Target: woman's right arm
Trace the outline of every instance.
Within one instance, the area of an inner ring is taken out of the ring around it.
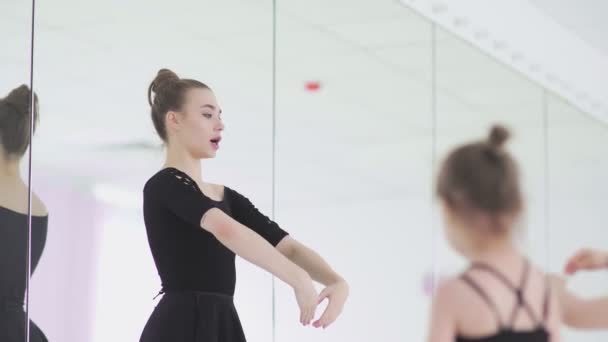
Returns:
[[[309,324],[314,318],[318,297],[316,290],[308,273],[287,258],[263,238],[252,230],[235,220],[218,208],[211,208],[202,216],[200,226],[212,234],[225,246],[237,255],[271,273],[293,288],[301,311],[300,322],[305,325]]]
[[[284,256],[268,242],[253,230],[237,221],[216,207],[214,203],[204,196],[191,178],[184,173],[176,169],[168,168],[149,180],[144,189],[144,203],[149,203],[149,210],[166,209],[182,220],[194,226],[198,226],[215,236],[217,240],[237,255],[254,264],[270,272],[293,288],[300,308],[300,322],[305,325],[309,324],[314,317],[318,296],[310,276],[302,269]]]

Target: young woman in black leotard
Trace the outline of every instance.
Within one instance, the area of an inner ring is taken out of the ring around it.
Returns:
[[[511,240],[523,207],[516,163],[503,146],[510,133],[502,127],[498,126],[492,129],[488,140],[463,145],[453,150],[442,164],[437,184],[437,192],[442,204],[446,235],[453,248],[471,262],[470,267],[460,276],[446,280],[438,289],[434,300],[429,338],[430,342],[474,341],[495,342],[534,342],[559,341],[559,330],[562,320],[572,325],[575,321],[562,318],[575,316],[586,324],[577,323],[582,327],[608,328],[608,302],[604,299],[581,301],[566,291],[564,285],[560,286],[558,280],[547,276],[538,268],[532,265]],[[602,318],[592,316],[604,313]]]
[[[24,342],[26,334],[26,324],[24,308],[24,299],[26,289],[27,267],[28,191],[28,186],[20,176],[20,162],[30,143],[30,89],[23,85],[11,91],[5,98],[0,99],[0,342]],[[46,240],[48,216],[45,206],[34,193],[32,200],[31,263],[31,273],[35,269],[40,259]],[[30,320],[30,342],[47,342],[45,334]],[[35,109],[35,120],[39,114]]]
[[[314,320],[316,305],[326,297],[329,301],[326,311],[312,325],[324,328],[331,324],[341,312],[349,291],[347,283],[316,253],[291,237],[274,222],[260,212],[245,196],[228,187],[202,182],[200,159],[215,157],[224,127],[221,117],[222,112],[211,89],[199,81],[179,78],[174,72],[164,69],[159,71],[149,90],[152,120],[159,135],[166,145],[166,159],[164,167],[150,178],[144,188],[144,216],[150,248],[161,279],[163,296],[144,328],[140,341],[145,342],[161,341],[182,342],[242,342],[245,338],[232,298],[235,287],[235,254],[270,272],[293,288],[300,308],[300,323],[307,325]],[[327,286],[320,295],[315,290],[312,280]]]

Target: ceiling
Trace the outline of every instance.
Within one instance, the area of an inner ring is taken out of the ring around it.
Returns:
[[[519,0],[496,2],[480,0],[400,0],[404,5],[412,8],[422,15],[501,62],[542,86],[563,97],[583,111],[603,121],[608,123],[608,105],[604,89],[605,80],[608,76],[608,57],[604,49],[598,48],[597,39],[603,43],[602,36],[605,31],[601,25],[601,16],[605,11],[605,4],[588,1],[574,4],[561,1],[549,1],[534,2],[526,0]]]
[[[606,56],[608,56],[608,41],[605,37],[606,32],[608,32],[608,24],[606,21],[606,15],[608,12],[608,2],[601,0],[583,0],[574,2],[561,0],[529,0],[537,7],[552,18],[558,23],[577,35],[583,40]]]
[[[132,180],[142,180],[161,163],[162,151],[149,118],[145,89],[157,69],[168,66],[183,76],[200,79],[213,86],[225,110],[228,127],[219,160],[210,164],[209,174],[242,178],[232,169],[246,161],[258,166],[249,168],[247,180],[258,179],[261,188],[265,188],[272,171],[272,55],[273,41],[271,1],[182,1],[178,7],[174,3],[141,1],[84,3],[72,0],[57,0],[38,4],[35,57],[35,85],[42,104],[41,123],[34,144],[36,166],[61,174],[68,172],[85,183],[91,180],[115,183],[136,190],[140,185]],[[396,193],[415,195],[428,192],[432,154],[432,24],[396,1],[377,2],[361,1],[305,2],[277,1],[276,68],[277,166],[278,178],[313,168],[328,181],[340,181],[343,195],[350,198],[349,184],[363,181],[357,192],[389,197]],[[489,124],[499,119],[517,127],[520,145],[529,137],[537,144],[542,129],[542,89],[508,68],[443,30],[437,31],[437,146],[443,153],[449,143],[484,135]],[[6,34],[14,48],[3,54],[2,75],[9,75],[1,86],[6,89],[16,82],[28,82],[26,7],[14,1],[7,4],[13,34]],[[319,80],[322,86],[318,94],[304,91],[304,81]],[[404,174],[427,181],[404,183]],[[587,118],[580,117],[581,124],[588,124]],[[531,169],[532,174],[543,174],[540,170]],[[329,171],[324,165],[335,165]],[[525,156],[534,160],[538,155]]]

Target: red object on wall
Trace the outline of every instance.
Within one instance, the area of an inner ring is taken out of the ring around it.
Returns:
[[[316,81],[307,81],[305,85],[306,90],[310,92],[315,92],[319,91],[321,87],[320,82]]]

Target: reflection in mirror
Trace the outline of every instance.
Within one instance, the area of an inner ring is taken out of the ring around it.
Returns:
[[[277,286],[276,323],[277,341],[420,341],[424,339],[430,299],[430,277],[432,270],[431,178],[432,173],[431,56],[431,23],[395,1],[337,1],[333,2],[278,0],[277,8],[277,220],[294,235],[319,251],[349,282],[352,292],[342,314],[334,324],[325,330],[301,328],[293,314],[294,302],[286,286]],[[320,315],[328,304],[324,302],[318,309]]]
[[[30,55],[31,51],[32,3],[25,1],[1,1],[0,6],[0,21],[2,28],[0,32],[0,41],[2,45],[0,56],[0,152],[0,340],[4,342],[26,342],[29,333],[29,341],[40,342],[47,341],[44,333],[37,325],[28,319],[27,304],[30,300],[28,286],[30,276],[36,269],[44,248],[47,230],[47,214],[44,204],[34,192],[30,208],[29,167],[29,153],[32,123],[36,124],[38,112],[37,104],[32,111],[31,74]],[[29,211],[32,215],[31,220],[31,244],[29,240]]]
[[[26,178],[22,176],[22,163],[30,142],[30,125],[31,91],[27,85],[22,85],[10,91],[6,97],[0,99],[0,144],[2,156],[0,160],[0,217],[0,335],[3,341],[25,341],[26,331],[30,331],[30,341],[46,341],[44,334],[34,322],[27,326],[23,309],[26,291],[28,268],[32,274],[37,267],[45,245],[48,218],[44,204],[33,192],[31,200],[31,234],[28,233],[29,189]],[[37,102],[35,98],[34,125],[38,117]],[[28,249],[31,254],[31,261],[28,257]],[[28,245],[28,235],[31,241]]]
[[[215,0],[211,1],[137,1],[84,2],[72,0],[58,0],[50,2],[40,2],[38,8],[36,87],[44,97],[44,114],[51,118],[37,137],[35,164],[36,183],[52,214],[45,253],[31,286],[32,296],[31,310],[51,341],[77,342],[88,341],[138,341],[148,319],[162,296],[153,299],[162,286],[148,244],[142,209],[144,183],[163,166],[165,151],[152,123],[147,96],[148,86],[160,68],[168,68],[185,77],[199,80],[212,87],[222,108],[225,128],[217,158],[203,161],[203,179],[207,182],[226,185],[244,194],[264,213],[270,215],[272,197],[272,1]],[[237,284],[234,299],[247,339],[254,341],[270,341],[272,337],[272,305],[271,276],[239,258],[237,262]]]
[[[605,226],[608,221],[608,212],[606,208],[606,199],[608,195],[608,183],[604,180],[608,172],[607,148],[608,144],[608,124],[592,117],[555,95],[547,93],[547,113],[549,184],[550,203],[549,210],[550,234],[549,238],[550,256],[550,271],[562,275],[567,260],[583,247],[608,250],[608,231]],[[608,273],[602,270],[598,272],[580,272],[567,279],[567,288],[583,298],[589,299],[598,296],[607,296]],[[591,332],[572,329],[564,329],[563,341],[607,341],[608,331],[599,331]]]

